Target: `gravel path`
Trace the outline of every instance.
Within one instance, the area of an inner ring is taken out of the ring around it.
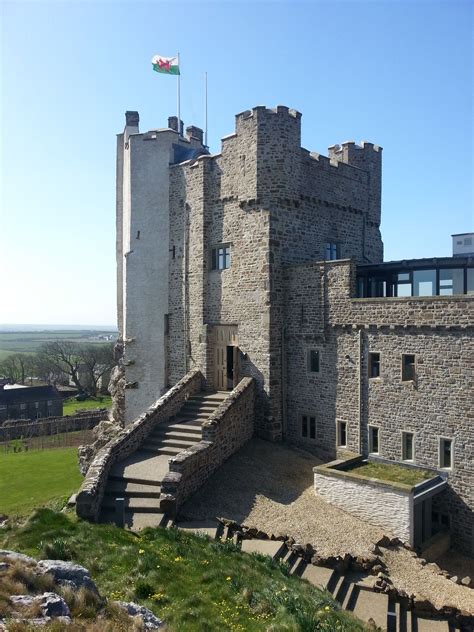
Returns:
[[[249,526],[254,526],[268,533],[290,535],[299,543],[311,543],[322,557],[347,554],[366,557],[371,555],[370,549],[384,534],[383,530],[334,507],[315,495],[313,488],[313,467],[320,462],[314,455],[282,445],[254,439],[224,464],[214,475],[182,508],[181,515],[187,518],[202,520],[224,517]],[[460,586],[424,567],[404,548],[395,551],[384,549],[384,560],[387,565],[394,584],[409,593],[422,594],[437,606],[448,605],[474,612],[474,590]]]

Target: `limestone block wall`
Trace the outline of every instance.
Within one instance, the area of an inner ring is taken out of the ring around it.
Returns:
[[[255,381],[248,377],[242,379],[238,385],[229,395],[207,421],[203,425],[203,437],[201,442],[183,451],[174,457],[170,458],[170,471],[165,476],[162,483],[160,507],[171,515],[175,515],[184,501],[192,495],[220,466],[225,461],[252,437],[254,430],[255,398]]]
[[[165,421],[177,413],[189,397],[199,392],[202,387],[203,376],[198,370],[192,370],[171,389],[160,398],[132,423],[128,425],[111,441],[98,452],[90,466],[76,498],[76,512],[79,517],[94,521],[98,520],[101,505],[108,477],[110,470],[115,463],[125,458],[137,450],[147,438],[157,424]]]
[[[314,482],[314,491],[328,502],[372,524],[380,527],[412,546],[413,542],[413,498],[409,488],[405,491],[398,489],[391,485],[372,481],[368,479],[363,482],[342,478],[338,478],[324,474],[315,467]]]

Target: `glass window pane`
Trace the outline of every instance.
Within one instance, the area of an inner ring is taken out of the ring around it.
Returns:
[[[230,252],[230,248],[226,248],[225,263],[225,265],[226,269],[230,268],[231,257]]]
[[[409,281],[410,279],[409,273],[400,273],[396,276],[398,277],[398,281]]]
[[[469,294],[473,294],[474,292],[474,268],[467,268],[467,293]]]
[[[410,283],[399,283],[397,286],[397,296],[400,297],[408,297],[412,295],[412,291],[411,289],[412,287]]]
[[[413,296],[432,296],[436,294],[436,270],[417,270],[413,272]]]
[[[440,269],[439,291],[440,295],[464,294],[464,269]]]
[[[315,439],[316,437],[316,424],[315,417],[310,417],[310,437],[311,439]]]

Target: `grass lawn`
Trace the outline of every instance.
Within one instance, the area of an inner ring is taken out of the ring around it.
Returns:
[[[0,514],[13,515],[28,515],[35,509],[54,500],[68,497],[79,488],[82,478],[78,468],[76,448],[65,448],[28,452],[0,454]]]
[[[42,509],[37,512],[21,527],[8,527],[0,536],[0,547],[20,551],[38,558],[43,554],[46,541],[50,557],[59,554],[87,567],[102,594],[112,599],[132,600],[148,607],[159,617],[164,619],[170,632],[213,632],[217,630],[228,632],[302,632],[318,630],[324,632],[362,632],[366,627],[348,613],[341,611],[330,595],[289,574],[287,566],[265,557],[243,554],[231,543],[211,540],[171,529],[147,529],[137,534],[109,525],[98,525],[79,520],[71,513],[64,514]]]
[[[80,410],[86,410],[102,408],[110,408],[112,404],[112,398],[109,396],[99,396],[95,398],[90,398],[84,401],[76,401],[74,397],[72,398],[65,399],[63,403],[63,415],[71,415]]]
[[[369,462],[359,465],[355,465],[350,471],[362,476],[369,478],[374,478],[413,486],[423,481],[433,477],[434,473],[428,471],[415,468],[404,467],[399,465],[386,464],[382,463]]]

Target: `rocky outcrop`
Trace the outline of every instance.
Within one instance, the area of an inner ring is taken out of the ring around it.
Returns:
[[[130,602],[117,601],[116,604],[126,611],[128,615],[140,621],[145,629],[146,630],[152,630],[159,629],[164,623],[154,615],[150,610],[143,606]]]
[[[96,585],[91,579],[88,570],[79,565],[61,560],[40,560],[37,565],[37,571],[41,574],[50,574],[54,579],[57,584],[77,589],[83,587],[97,594],[98,592]]]

